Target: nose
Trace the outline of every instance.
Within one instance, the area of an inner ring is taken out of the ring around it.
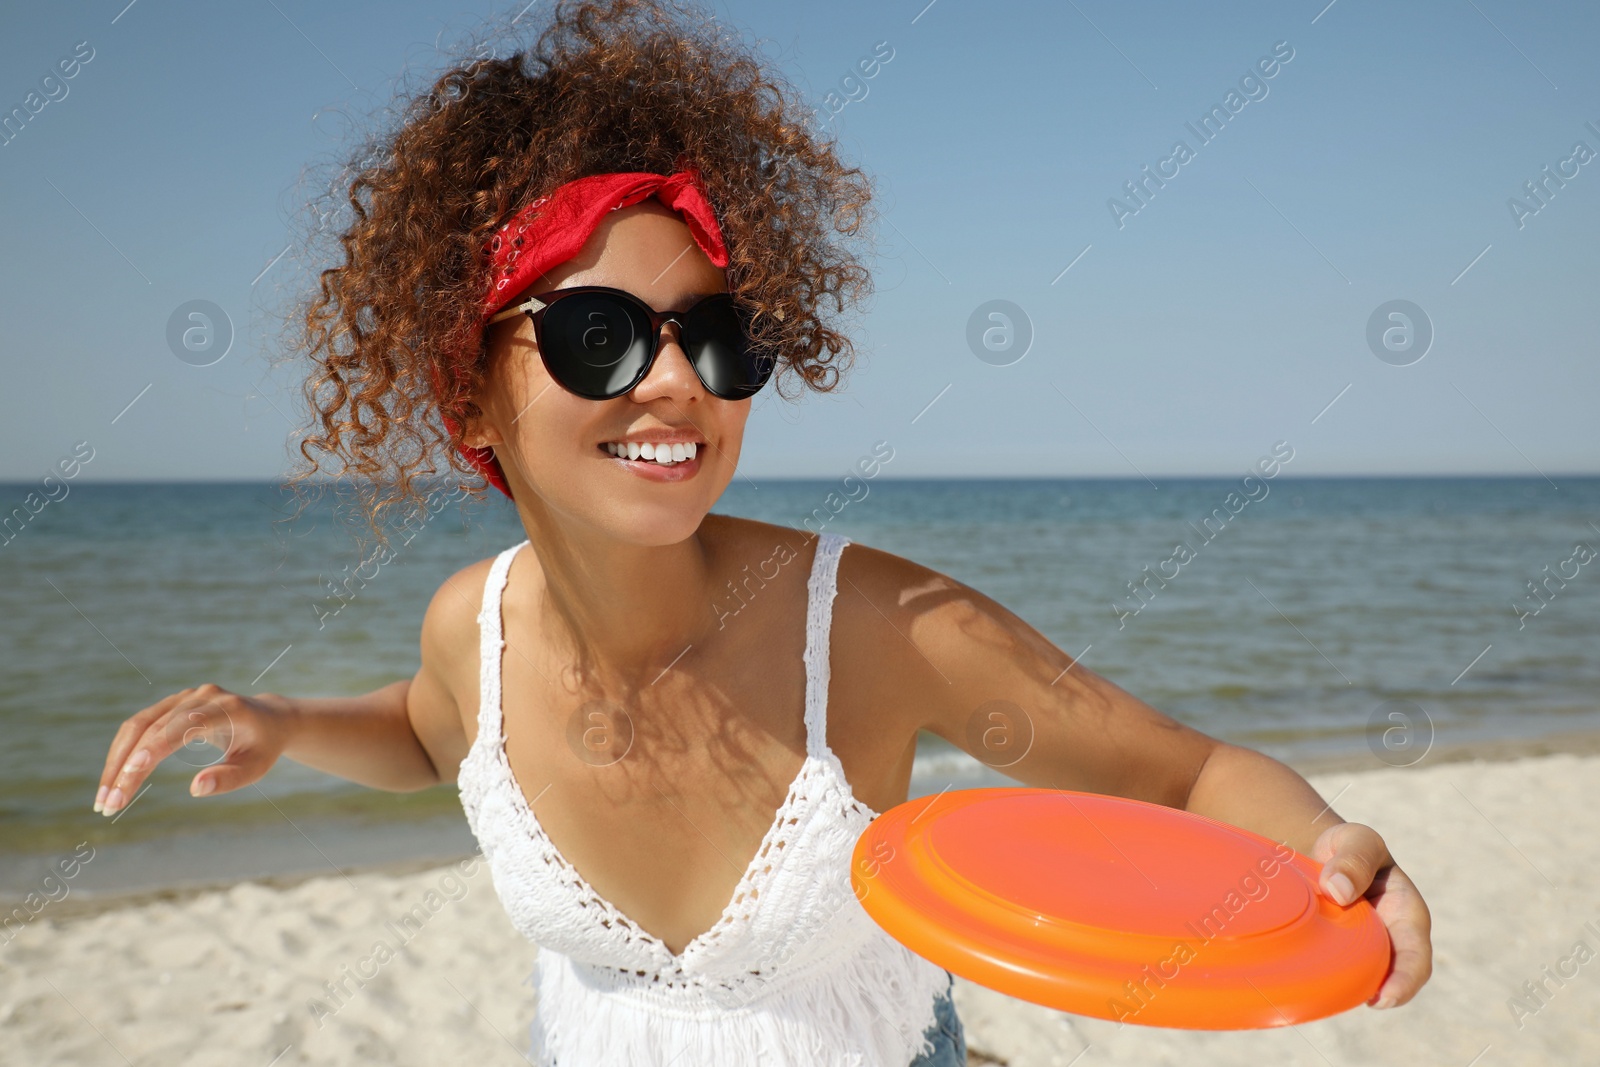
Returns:
[[[656,356],[646,376],[632,391],[631,396],[637,401],[645,401],[659,396],[686,397],[704,391],[704,387],[693,367],[681,342],[681,325],[672,319],[662,325]]]

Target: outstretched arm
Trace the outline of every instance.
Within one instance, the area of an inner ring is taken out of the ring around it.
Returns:
[[[1217,740],[1171,718],[1081,664],[997,602],[962,583],[905,559],[859,545],[845,588],[874,602],[874,611],[901,633],[884,641],[895,686],[921,715],[920,725],[1023,784],[1122,796],[1191,811],[1280,841],[1322,864],[1321,890],[1342,906],[1365,894],[1387,926],[1395,950],[1392,971],[1372,1003],[1385,1006],[1406,1003],[1431,976],[1430,915],[1420,895],[1373,828],[1345,822],[1295,770],[1259,752]]]
[[[108,816],[128,805],[158,764],[178,749],[203,739],[224,752],[221,758],[196,773],[190,783],[191,796],[208,796],[235,791],[262,779],[282,755],[377,790],[412,792],[438,783],[438,777],[408,718],[407,697],[414,681],[402,680],[361,696],[338,698],[294,698],[270,693],[245,696],[209,683],[170,695],[124,720],[114,737],[103,767],[95,808]]]
[[[246,696],[209,684],[175,693],[127,718],[119,727],[106,756],[95,806],[107,816],[126,806],[162,759],[200,738],[224,751],[222,758],[198,772],[191,781],[191,795],[202,796],[232,792],[261,779],[281,756],[372,788],[394,792],[411,792],[452,780],[468,745],[452,683],[459,684],[462,672],[475,670],[476,603],[463,592],[481,586],[486,560],[447,580],[431,602],[421,630],[421,665],[416,675],[356,697],[298,698],[269,693]]]

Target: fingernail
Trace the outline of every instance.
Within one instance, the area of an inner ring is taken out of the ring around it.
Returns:
[[[109,790],[107,786],[101,785],[98,789],[95,799],[93,809],[97,813],[101,811],[105,800]]]
[[[1342,905],[1349,904],[1354,898],[1355,894],[1353,885],[1347,876],[1342,873],[1336,873],[1329,878],[1326,883],[1326,888],[1330,896]]]
[[[121,807],[124,799],[124,794],[120,788],[113,788],[108,795],[103,809],[103,813],[108,815]]]
[[[1374,1006],[1377,1009],[1383,1009],[1392,1008],[1396,1002],[1392,996],[1384,996],[1378,1000]]]
[[[191,794],[194,796],[203,796],[212,792],[214,788],[214,780],[209,777],[199,777],[191,785]]]

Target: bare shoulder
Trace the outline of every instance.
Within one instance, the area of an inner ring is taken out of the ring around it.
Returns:
[[[913,651],[906,638],[923,645],[948,628],[976,624],[985,613],[1005,610],[974,589],[920,563],[852,540],[839,558],[833,616],[835,647],[858,648],[877,655],[895,656]],[[712,513],[706,517],[704,529],[715,545],[735,561],[773,555],[776,561],[800,560],[807,567],[814,558],[813,547],[819,535],[809,530]],[[804,579],[796,582],[798,595],[805,596]]]
[[[919,562],[852,540],[839,558],[833,613],[833,649],[845,691],[875,691],[885,698],[870,702],[880,711],[900,706],[927,708],[929,695],[944,697],[950,680],[940,667],[972,653],[975,646],[1015,645],[1020,636],[1036,638],[1036,652],[1050,648],[1049,642],[1002,605],[976,589]],[[812,560],[816,532],[714,513],[706,518],[706,532],[731,559],[757,559],[779,547],[791,550],[776,560],[799,559],[804,567]],[[798,577],[792,588],[798,597],[805,597],[805,580]]]
[[[899,633],[900,651],[928,655],[948,651],[948,644],[962,635],[980,636],[1012,614],[992,598],[952,577],[913,560],[854,541],[841,557],[838,578],[841,614],[835,624],[856,628],[850,633],[870,647],[894,646],[884,638]]]
[[[472,742],[477,704],[478,622],[486,579],[495,559],[491,557],[466,566],[445,579],[433,595],[423,620],[420,637],[421,664],[408,692],[407,709],[413,730],[428,753],[442,781],[452,781]]]
[[[460,659],[463,652],[476,648],[478,635],[477,616],[481,608],[485,584],[495,558],[490,557],[471,564],[459,570],[444,580],[431,599],[423,621],[421,637],[424,666],[432,657],[440,667]]]
[[[927,729],[959,744],[949,727],[980,701],[984,689],[1021,662],[1050,666],[1053,674],[1071,660],[1032,626],[988,595],[942,572],[901,556],[853,541],[841,557],[835,613],[836,648],[845,648],[855,676],[881,693],[881,707],[901,707],[917,729]]]

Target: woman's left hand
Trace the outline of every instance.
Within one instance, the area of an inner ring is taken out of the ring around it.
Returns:
[[[1414,883],[1395,863],[1383,839],[1373,828],[1364,824],[1345,822],[1325,829],[1315,841],[1310,857],[1323,864],[1319,882],[1325,894],[1343,906],[1363,895],[1371,902],[1389,934],[1394,949],[1391,970],[1377,993],[1367,1003],[1377,1008],[1405,1005],[1427,981],[1432,973],[1431,915]]]

